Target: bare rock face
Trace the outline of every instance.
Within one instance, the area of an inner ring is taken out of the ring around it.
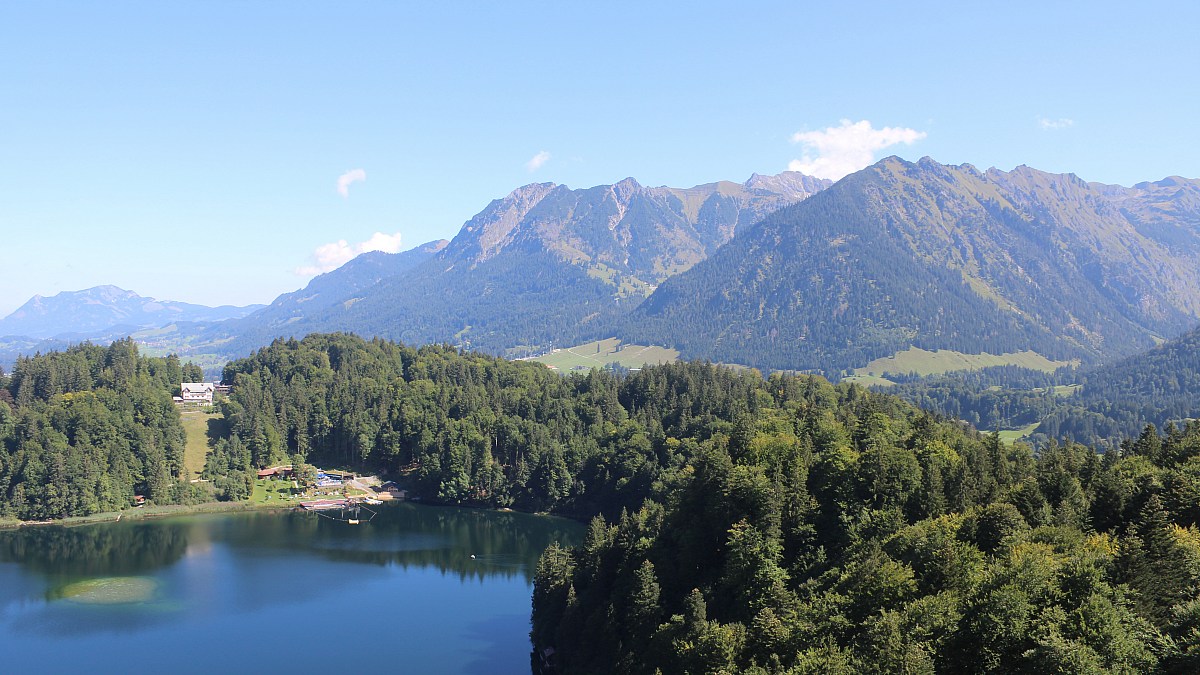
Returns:
[[[612,185],[576,190],[551,183],[527,185],[494,202],[465,224],[442,256],[449,269],[464,263],[474,265],[492,258],[510,247],[551,252],[565,263],[580,266],[612,282],[614,287],[645,295],[665,279],[701,261],[734,236],[735,232],[774,210],[801,201],[832,183],[794,172],[772,176],[753,175],[746,183],[717,182],[688,188],[646,187],[629,177]]]
[[[755,173],[743,184],[747,190],[756,190],[780,195],[784,198],[798,202],[829,186],[832,182],[825,179],[816,178],[796,171],[789,171],[774,175],[762,175]]]
[[[460,233],[453,241],[447,256],[452,258],[465,257],[480,260],[489,258],[511,242],[514,233],[530,211],[559,186],[553,183],[529,184],[515,190],[503,199],[496,200],[464,225]]]

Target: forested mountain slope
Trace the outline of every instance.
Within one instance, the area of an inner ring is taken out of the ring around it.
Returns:
[[[663,283],[628,319],[617,334],[632,341],[674,346],[687,355],[772,368],[817,369],[833,373],[912,346],[998,354],[1029,349],[1054,359],[1078,358],[1089,361],[1126,354],[1151,346],[1154,336],[1174,337],[1193,325],[1200,314],[1200,181],[1174,178],[1129,188],[1086,183],[1072,175],[1052,175],[1021,166],[1011,172],[942,165],[926,158],[915,164],[890,157],[841,181],[813,198],[775,213],[739,236],[706,261]]]
[[[1166,431],[1171,424],[1181,429],[1189,420],[1200,418],[1200,327],[1147,351],[1109,364],[1047,373],[1011,367],[994,368],[907,380],[886,390],[928,410],[967,421],[981,429],[1019,428],[1035,425],[1031,440],[1038,444],[1067,437],[1106,450],[1116,449],[1122,442],[1138,437],[1149,424]]]
[[[1134,438],[1148,423],[1164,430],[1169,424],[1184,425],[1188,419],[1200,419],[1200,329],[1195,329],[1183,336],[1138,355],[1082,373],[1077,380],[1081,387],[1078,393],[1045,418],[1038,427],[1038,432],[1052,438],[1069,436],[1086,441],[1099,438]]]

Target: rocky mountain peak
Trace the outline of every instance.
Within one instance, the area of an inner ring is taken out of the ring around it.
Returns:
[[[450,243],[449,240],[443,239],[428,242],[417,247],[417,250],[423,253],[437,253],[443,250]]]
[[[514,231],[525,216],[555,190],[568,188],[552,183],[534,183],[515,189],[502,199],[494,200],[482,211],[466,223],[455,238],[445,247],[446,253],[469,258],[487,259],[511,240]]]
[[[560,185],[552,182],[546,183],[536,183],[524,185],[513,190],[504,198],[500,201],[502,204],[514,206],[518,208],[525,207],[531,207],[541,200]]]
[[[788,199],[801,200],[831,185],[833,181],[812,177],[797,171],[787,171],[774,175],[765,175],[754,173],[743,185],[746,189],[755,190],[760,190],[781,195]]]
[[[1190,185],[1195,182],[1179,176],[1169,176],[1158,181],[1148,182],[1141,182],[1135,185],[1134,188],[1145,190],[1146,189],[1157,188],[1180,187],[1185,187]]]
[[[631,200],[632,196],[642,189],[641,184],[632,177],[628,177],[615,184],[611,188],[619,203],[626,204]]]

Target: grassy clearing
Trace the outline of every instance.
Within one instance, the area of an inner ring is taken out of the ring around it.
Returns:
[[[1006,444],[1010,445],[1019,440],[1026,438],[1033,433],[1039,423],[1035,422],[1020,429],[1008,430],[1001,430],[999,434],[1001,441]]]
[[[291,504],[299,502],[301,491],[293,487],[292,482],[288,480],[262,479],[256,479],[250,500],[251,505],[268,505]]]
[[[618,288],[618,294],[623,297],[635,296],[640,297],[646,297],[654,290],[654,286],[634,276],[622,276],[617,270],[598,262],[588,266],[586,271],[587,275],[604,283]]]
[[[1070,397],[1076,393],[1080,389],[1082,385],[1076,384],[1070,384],[1066,385],[1055,385],[1048,390],[1055,396],[1062,398]],[[1047,388],[1038,387],[1031,390],[1034,393],[1040,394],[1046,392]]]
[[[882,376],[871,374],[855,374],[844,378],[840,381],[855,383],[866,387],[877,386],[886,387],[895,385],[896,383]]]
[[[209,449],[215,440],[209,436],[210,421],[222,421],[220,413],[197,410],[188,410],[181,412],[181,419],[187,437],[184,460],[186,479],[191,480],[199,478],[204,466]]]
[[[562,349],[555,349],[552,353],[530,359],[563,372],[601,368],[615,361],[625,368],[639,368],[648,364],[670,363],[678,360],[679,351],[657,346],[625,345],[616,337]]]
[[[978,354],[967,354],[949,350],[926,351],[915,346],[894,355],[874,360],[863,367],[855,369],[854,374],[860,376],[884,376],[889,373],[906,374],[912,372],[925,376],[960,370],[978,370],[990,366],[1012,365],[1045,372],[1052,372],[1058,368],[1073,364],[1067,361],[1053,361],[1032,351],[994,355],[986,353]]]

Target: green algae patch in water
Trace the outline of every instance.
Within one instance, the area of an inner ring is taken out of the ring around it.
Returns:
[[[51,594],[51,599],[59,599],[82,604],[105,605],[139,603],[147,602],[154,598],[158,585],[154,579],[146,577],[106,577],[75,582],[62,587]]]

